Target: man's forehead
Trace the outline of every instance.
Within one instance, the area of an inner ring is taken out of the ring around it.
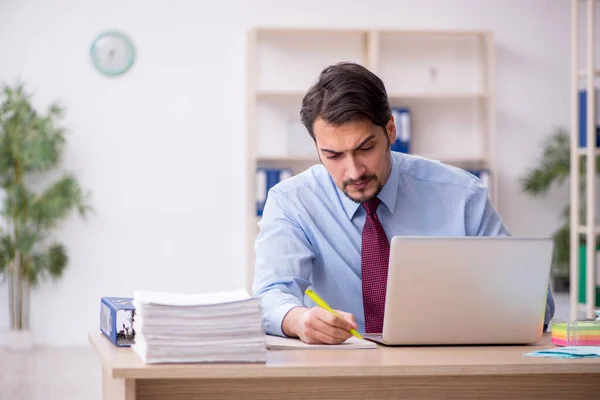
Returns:
[[[353,150],[369,139],[373,138],[374,134],[372,124],[361,121],[355,121],[346,123],[342,125],[336,126],[329,124],[322,120],[316,120],[314,126],[314,132],[316,141],[319,148],[334,150],[340,152]]]

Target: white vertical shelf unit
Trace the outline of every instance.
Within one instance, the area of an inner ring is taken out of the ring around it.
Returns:
[[[596,158],[600,153],[600,149],[596,146],[597,104],[595,80],[600,76],[600,69],[595,67],[597,34],[595,27],[597,0],[571,0],[571,121],[570,206],[570,316],[572,320],[578,318],[582,310],[587,318],[595,318],[597,270],[596,242],[600,227],[597,223],[596,180]],[[585,235],[586,248],[585,283],[586,298],[582,305],[579,299],[579,285],[580,281],[579,266],[579,235]],[[586,91],[586,147],[580,145],[580,113],[579,92],[582,88],[581,80],[585,81],[583,87]],[[581,196],[579,184],[581,178],[579,169],[580,157],[585,157],[585,212],[585,225],[580,222],[580,212]],[[580,17],[582,10],[585,17],[584,52],[580,55],[580,31],[582,27]],[[580,68],[580,57],[584,59],[585,68]]]
[[[470,170],[490,169],[491,173],[489,184],[491,201],[497,205],[497,169],[493,157],[495,121],[494,110],[494,97],[495,54],[493,33],[488,31],[391,30],[382,29],[255,28],[248,32],[247,56],[247,188],[245,201],[247,218],[246,224],[247,288],[251,289],[255,257],[254,242],[258,233],[256,205],[257,193],[256,171],[258,167],[292,168],[292,174],[296,174],[319,162],[312,138],[301,124],[299,115],[302,98],[324,67],[340,61],[353,61],[364,65],[375,73],[385,82],[391,107],[408,107],[411,114],[411,137],[410,152]]]

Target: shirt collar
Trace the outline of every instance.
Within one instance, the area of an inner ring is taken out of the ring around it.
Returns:
[[[378,196],[382,203],[386,205],[391,214],[395,213],[394,212],[397,199],[399,180],[399,174],[398,170],[397,161],[392,153],[391,157],[391,161],[392,165],[389,177],[383,187]]]
[[[399,178],[397,161],[392,153],[391,158],[392,165],[390,174],[382,189],[377,196],[393,215],[394,212],[397,198]],[[338,196],[349,219],[352,219],[361,204],[356,202],[351,199],[341,190],[335,185]]]

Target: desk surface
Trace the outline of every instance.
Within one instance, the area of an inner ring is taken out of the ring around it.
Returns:
[[[263,364],[165,364],[145,365],[131,348],[117,348],[100,333],[89,333],[90,343],[102,362],[105,372],[112,378],[150,379],[157,378],[182,378],[215,379],[277,377],[300,377],[407,376],[428,376],[520,374],[600,374],[600,359],[561,359],[530,357],[522,355],[531,351],[553,347],[548,332],[536,346],[459,346],[437,347],[390,347],[380,346],[376,349],[338,350],[288,350],[268,351],[267,362]]]

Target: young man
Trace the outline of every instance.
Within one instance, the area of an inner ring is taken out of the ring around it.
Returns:
[[[383,82],[375,75],[358,64],[340,63],[325,69],[303,99],[301,113],[302,121],[314,141],[321,164],[278,184],[269,192],[260,223],[260,232],[255,243],[256,255],[254,293],[262,299],[266,332],[273,335],[299,337],[303,342],[337,344],[350,338],[350,327],[362,332],[380,333],[382,329],[390,239],[395,235],[477,236],[510,235],[488,198],[488,191],[476,177],[460,169],[434,161],[391,151],[391,144],[396,140],[396,129]],[[341,319],[318,307],[306,307],[303,292],[310,285],[335,309],[340,310]],[[554,301],[549,289],[545,318],[546,325],[554,315]]]

